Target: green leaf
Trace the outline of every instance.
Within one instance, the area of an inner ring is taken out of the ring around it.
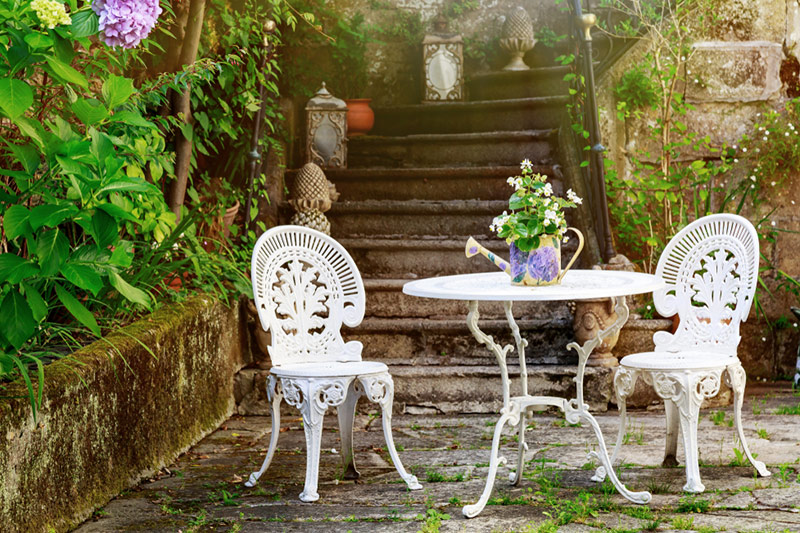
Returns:
[[[36,249],[42,276],[51,276],[57,273],[69,254],[69,242],[59,227],[42,233],[38,240]]]
[[[102,93],[105,101],[109,109],[113,109],[126,102],[135,91],[133,84],[133,80],[112,74],[108,78],[104,83],[102,89]]]
[[[91,36],[97,34],[99,30],[99,18],[92,9],[88,8],[71,14],[72,23],[70,27],[73,37],[78,38]]]
[[[23,166],[28,174],[32,174],[37,170],[41,162],[40,153],[33,144],[29,143],[22,145],[18,145],[7,141],[6,143],[9,149]]]
[[[24,81],[4,77],[0,79],[0,107],[7,116],[12,119],[18,118],[28,109],[33,105],[33,92],[29,85]]]
[[[68,83],[73,83],[82,87],[88,89],[88,82],[84,75],[72,67],[52,56],[48,57],[46,57],[46,61],[55,76]]]
[[[93,125],[105,119],[108,115],[108,111],[100,100],[79,98],[76,102],[71,105],[72,110],[85,125]]]
[[[30,213],[29,222],[34,231],[43,226],[54,227],[58,225],[66,219],[80,211],[74,204],[45,204],[33,208]]]
[[[55,288],[58,298],[67,310],[71,314],[82,324],[91,330],[97,337],[101,337],[101,331],[94,317],[86,307],[65,289],[56,282]]]
[[[109,274],[109,280],[112,286],[117,289],[118,292],[129,301],[140,304],[150,310],[151,302],[149,295],[145,292],[127,283],[118,273],[111,271]]]
[[[30,212],[24,207],[20,205],[12,205],[5,213],[3,217],[3,228],[8,239],[12,240],[20,236],[33,231],[29,222]]]
[[[147,120],[138,113],[130,111],[118,111],[108,119],[113,122],[121,122],[127,125],[151,128],[156,128],[155,124]]]
[[[101,209],[109,215],[117,219],[122,219],[130,221],[141,225],[140,219],[136,217],[121,207],[111,203],[104,203],[96,206],[97,209]]]
[[[124,268],[131,266],[133,259],[132,247],[131,243],[125,243],[124,241],[115,247],[115,248],[109,260],[110,263]]]
[[[41,322],[48,315],[48,306],[38,291],[27,283],[22,282],[22,287],[24,291],[26,299],[31,309],[33,317],[37,322]]]
[[[48,48],[54,44],[53,38],[45,34],[37,32],[32,32],[25,35],[24,40],[31,48]]]
[[[110,245],[115,243],[119,236],[119,230],[117,220],[102,210],[97,209],[92,217],[92,233],[98,248],[105,248]]]
[[[16,268],[25,262],[25,259],[11,253],[0,254],[0,283],[6,281]]]
[[[80,288],[89,291],[96,297],[98,293],[103,287],[103,282],[101,276],[89,266],[67,262],[62,265],[60,272],[67,281]]]
[[[139,178],[122,178],[116,180],[101,188],[97,192],[97,194],[106,193],[116,191],[143,192],[147,192],[154,193],[159,192],[157,188],[151,184]]]
[[[0,305],[0,314],[3,318],[0,322],[0,330],[15,350],[19,350],[24,343],[34,335],[36,324],[31,309],[24,297],[16,289],[12,289],[5,297]]]

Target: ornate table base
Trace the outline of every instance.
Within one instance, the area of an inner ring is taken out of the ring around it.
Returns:
[[[532,396],[527,393],[527,374],[524,352],[527,341],[522,338],[512,313],[512,301],[503,302],[505,314],[515,340],[520,363],[521,395],[511,397],[506,357],[515,348],[510,345],[501,346],[478,328],[478,301],[469,301],[468,327],[477,341],[483,344],[496,356],[501,372],[503,395],[503,407],[493,435],[488,477],[482,495],[477,503],[463,507],[462,513],[469,518],[475,517],[484,509],[493,489],[498,467],[507,460],[499,455],[500,439],[505,424],[517,427],[519,442],[516,472],[510,474],[510,480],[515,486],[521,481],[524,464],[524,454],[527,449],[525,441],[526,414],[529,409],[539,406],[552,406],[563,410],[567,422],[576,423],[582,420],[587,422],[592,428],[598,443],[598,450],[589,452],[588,456],[598,460],[619,493],[634,503],[645,504],[651,500],[650,492],[631,492],[623,485],[614,472],[599,425],[589,411],[589,406],[583,401],[583,384],[586,364],[593,350],[608,338],[617,334],[628,318],[629,312],[624,297],[617,297],[616,302],[616,321],[608,327],[599,331],[596,336],[583,344],[571,343],[566,347],[575,350],[579,357],[578,370],[576,378],[577,398],[570,399],[548,396]]]

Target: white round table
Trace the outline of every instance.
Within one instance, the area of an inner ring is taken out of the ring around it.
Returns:
[[[477,341],[483,344],[496,356],[501,372],[503,395],[503,406],[493,436],[489,473],[484,490],[478,502],[463,507],[463,514],[470,518],[478,515],[487,503],[493,488],[498,466],[503,460],[499,455],[501,433],[505,424],[518,427],[519,445],[516,471],[508,476],[515,485],[520,482],[524,465],[526,414],[529,409],[538,406],[554,406],[563,410],[567,422],[574,424],[583,419],[592,427],[598,442],[598,450],[588,454],[598,460],[620,494],[635,503],[645,504],[651,500],[650,492],[632,492],[623,485],[614,472],[599,425],[584,402],[583,386],[586,363],[593,350],[606,338],[617,333],[628,319],[629,311],[625,301],[626,296],[651,292],[664,288],[664,282],[656,276],[641,273],[603,270],[569,270],[559,285],[529,287],[512,285],[509,276],[503,272],[466,274],[416,280],[406,283],[402,289],[405,294],[421,297],[469,301],[467,325]],[[512,302],[517,301],[556,301],[594,299],[611,298],[615,300],[617,319],[613,324],[582,345],[572,342],[566,348],[577,351],[579,358],[576,382],[576,398],[571,399],[549,396],[535,396],[527,394],[527,374],[524,352],[527,341],[522,338],[512,313]],[[506,359],[513,346],[501,346],[478,328],[479,301],[501,301],[519,353],[521,395],[511,397]]]

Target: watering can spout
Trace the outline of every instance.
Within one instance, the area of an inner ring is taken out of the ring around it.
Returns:
[[[466,257],[469,258],[474,256],[480,253],[500,269],[510,275],[511,275],[511,270],[509,262],[499,257],[478,243],[474,238],[470,237],[466,243],[465,252]]]

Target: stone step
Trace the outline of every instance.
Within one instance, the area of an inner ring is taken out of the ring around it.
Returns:
[[[352,256],[365,278],[376,278],[413,279],[417,278],[478,272],[492,272],[498,269],[484,257],[466,258],[464,250],[468,236],[453,236],[446,238],[344,238],[338,240]],[[493,236],[476,236],[480,243],[502,258],[507,258],[509,254],[508,246],[505,242]],[[564,247],[562,261],[564,266],[577,245],[575,239],[571,239]],[[575,268],[580,268],[580,256]]]
[[[412,168],[417,167],[512,166],[527,158],[537,164],[552,164],[555,155],[553,145],[557,136],[557,129],[531,130],[471,133],[437,134],[424,134],[401,136],[361,136],[348,140],[348,167],[353,168]]]
[[[398,364],[433,367],[455,365],[468,366],[496,364],[496,358],[489,350],[475,340],[466,323],[466,304],[464,304],[462,314],[444,318],[366,318],[357,329],[346,331],[347,340],[360,340],[364,345],[363,358],[367,360],[379,360],[391,365]],[[526,362],[530,364],[577,364],[577,354],[565,348],[568,343],[574,341],[571,315],[555,318],[525,318],[515,311],[516,320],[522,336],[530,343],[526,349]],[[505,317],[479,320],[480,329],[494,338],[496,342],[516,346]],[[515,351],[509,357],[509,364],[518,364],[518,356]]]
[[[469,99],[475,101],[517,99],[555,95],[566,95],[568,91],[568,85],[562,78],[572,71],[569,66],[553,66],[549,67],[532,68],[526,71],[497,71],[472,76],[466,83]]]
[[[469,199],[482,200],[507,200],[512,190],[506,182],[507,177],[518,175],[520,171],[518,164],[513,166],[430,168],[355,169],[325,170],[326,177],[337,186],[341,201],[356,201],[372,199],[385,200],[410,200],[414,199],[437,200]],[[560,187],[560,168],[553,165],[540,165],[535,167],[533,171],[549,176],[556,190]],[[291,185],[298,170],[292,170],[287,173],[287,182]]]
[[[413,236],[440,235],[461,235],[490,236],[489,225],[496,216],[508,209],[508,202],[504,200],[460,200],[438,201],[414,200],[402,201],[380,200],[366,200],[357,202],[336,202],[326,214],[331,222],[331,233],[334,238],[361,236],[394,235],[407,238]]]
[[[546,129],[558,127],[566,108],[568,97],[559,95],[509,99],[461,102],[440,102],[379,108],[375,109],[375,124],[371,135],[388,136],[419,134],[438,134]]]
[[[384,279],[364,278],[366,297],[366,316],[374,318],[411,319],[462,317],[467,315],[467,301],[426,298],[407,295],[402,292],[402,286],[410,279]],[[564,320],[572,320],[572,315],[567,302],[516,302],[513,307],[514,316],[519,319]],[[502,303],[497,302],[482,302],[479,307],[480,317],[487,319],[505,319]]]

